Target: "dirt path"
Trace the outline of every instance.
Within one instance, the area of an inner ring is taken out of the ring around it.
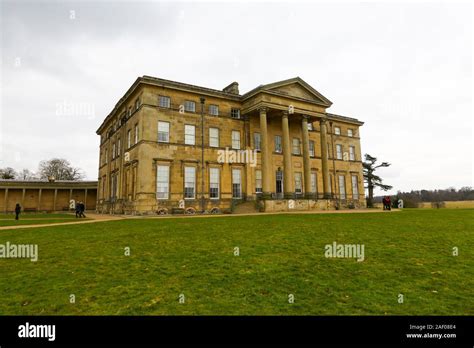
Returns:
[[[106,221],[110,221],[123,219],[123,216],[113,215],[92,214],[88,213],[86,217],[91,219],[89,220],[73,220],[70,222],[57,223],[35,224],[28,225],[6,226],[0,226],[0,230],[20,229],[27,228],[33,228],[46,227],[57,226],[70,225],[81,224],[94,223]],[[29,220],[27,219],[21,219],[24,220]],[[37,218],[33,220],[38,220]]]
[[[0,230],[22,229],[27,228],[35,228],[57,226],[71,225],[93,223],[127,219],[158,219],[181,218],[203,218],[230,217],[253,216],[278,215],[285,214],[341,214],[374,213],[387,213],[400,211],[397,208],[390,211],[384,211],[376,209],[352,209],[348,210],[338,210],[304,211],[282,212],[273,212],[263,213],[259,212],[255,213],[233,214],[210,215],[178,215],[156,216],[141,216],[119,215],[97,214],[87,214],[87,217],[92,220],[66,222],[62,223],[35,224],[29,225],[5,226],[0,227]]]

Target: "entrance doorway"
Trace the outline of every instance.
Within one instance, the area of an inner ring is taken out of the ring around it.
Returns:
[[[281,170],[277,170],[276,173],[276,198],[283,198],[283,173]]]

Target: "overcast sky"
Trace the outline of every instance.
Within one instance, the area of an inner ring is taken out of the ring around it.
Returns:
[[[259,85],[299,76],[334,103],[329,112],[355,117],[366,123],[361,129],[362,151],[392,163],[392,167],[380,171],[386,183],[394,186],[394,190],[428,189],[473,186],[472,41],[472,5],[468,3],[431,3],[370,2],[349,4],[341,2],[296,3],[292,1],[273,3],[238,2],[234,3],[106,2],[1,2],[1,72],[0,167],[11,166],[18,170],[25,168],[35,171],[40,160],[56,157],[66,158],[86,172],[88,179],[97,179],[99,138],[94,132],[137,76],[149,75],[212,88],[221,89],[233,81],[239,81],[241,94]]]

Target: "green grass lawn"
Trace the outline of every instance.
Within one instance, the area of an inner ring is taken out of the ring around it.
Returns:
[[[40,213],[22,213],[19,220],[15,220],[15,214],[0,214],[0,227],[5,226],[27,225],[55,223],[70,222],[76,219],[74,214],[56,213],[52,214]],[[81,221],[87,219],[81,218]]]
[[[179,219],[129,219],[91,224],[0,231],[0,243],[39,244],[39,259],[36,263],[25,259],[0,259],[0,314],[37,315],[298,315],[474,315],[474,209],[415,210],[389,213],[239,216]],[[354,259],[328,258],[324,257],[325,245],[333,242],[365,245],[365,260],[359,263]],[[131,247],[131,256],[124,256],[124,247]],[[76,296],[76,304],[69,303],[70,293]],[[178,303],[179,294],[184,294],[186,303]],[[288,294],[294,294],[295,303],[288,303]],[[459,256],[452,256],[453,247],[459,248]],[[398,294],[404,294],[404,303],[398,303]],[[240,256],[234,256],[234,247],[240,248]]]

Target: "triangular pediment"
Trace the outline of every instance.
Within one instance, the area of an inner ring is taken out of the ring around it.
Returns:
[[[267,91],[279,94],[302,99],[318,103],[324,105],[329,106],[333,103],[316,90],[300,78],[297,77],[295,78],[261,86],[261,90]]]

